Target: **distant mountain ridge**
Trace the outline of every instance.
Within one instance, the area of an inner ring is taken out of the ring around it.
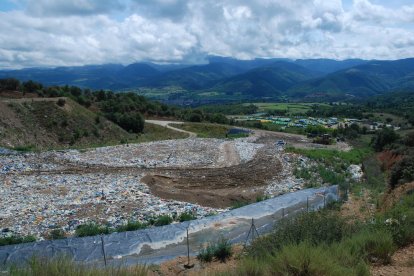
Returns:
[[[414,58],[389,61],[385,61],[353,59],[339,61],[328,59],[267,59],[239,60],[231,58],[211,56],[207,58],[208,63],[199,65],[173,64],[135,63],[126,66],[118,64],[93,65],[73,67],[41,68],[31,68],[19,70],[7,70],[0,71],[0,78],[13,77],[23,81],[31,79],[47,85],[73,85],[85,88],[97,89],[124,90],[148,89],[165,91],[165,98],[171,97],[168,93],[170,87],[182,92],[173,97],[192,98],[210,97],[218,100],[225,98],[229,100],[233,99],[276,99],[280,97],[301,98],[316,96],[343,98],[351,96],[363,98],[394,91],[414,89]]]

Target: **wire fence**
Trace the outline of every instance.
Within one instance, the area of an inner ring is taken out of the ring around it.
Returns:
[[[276,197],[216,215],[192,221],[134,231],[118,233],[102,236],[78,238],[72,238],[0,247],[0,265],[20,264],[30,259],[33,255],[50,258],[64,255],[75,261],[101,266],[112,265],[130,265],[140,263],[155,264],[181,256],[192,256],[197,255],[201,248],[207,243],[216,241],[219,237],[227,239],[231,244],[239,243],[247,245],[261,235],[271,232],[281,219],[294,216],[303,212],[309,212],[321,209],[341,198],[337,185],[332,187],[306,189]]]

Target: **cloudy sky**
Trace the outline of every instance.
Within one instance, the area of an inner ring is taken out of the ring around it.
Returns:
[[[128,64],[139,61],[199,63],[204,62],[207,55],[228,56],[241,59],[250,59],[259,57],[317,58],[322,57],[338,59],[354,58],[375,59],[396,59],[414,56],[414,0],[223,0],[0,0],[0,69],[40,66],[57,66],[114,63]]]

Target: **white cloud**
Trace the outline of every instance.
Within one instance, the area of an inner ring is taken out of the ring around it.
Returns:
[[[26,5],[26,11],[28,15],[33,16],[42,16],[40,17],[49,16],[59,16],[82,15],[104,14],[123,9],[125,7],[117,0],[23,0]]]
[[[279,57],[302,58],[323,57],[343,59],[356,57],[363,58],[397,58],[408,57],[414,53],[413,36],[414,38],[414,5],[409,5],[393,8],[374,4],[367,0],[354,0],[352,5],[344,6],[340,0],[329,1],[315,0],[259,0],[255,1],[239,0],[206,0],[200,1],[178,0],[121,0],[117,1],[99,0],[18,0],[25,4],[25,10],[0,12],[0,68],[36,66],[50,66],[113,63],[130,63],[142,60],[167,62],[172,61],[198,62],[209,54],[248,59],[258,57]]]

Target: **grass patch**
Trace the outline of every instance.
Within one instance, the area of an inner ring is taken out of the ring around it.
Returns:
[[[36,147],[33,145],[28,145],[26,146],[17,146],[13,148],[13,150],[21,152],[30,152],[36,150]]]
[[[33,276],[37,275],[48,276],[72,276],[76,275],[95,276],[119,276],[128,275],[141,276],[148,275],[149,269],[145,266],[140,265],[136,266],[117,266],[105,268],[100,268],[88,266],[76,263],[68,258],[62,257],[53,259],[35,258],[35,257],[28,261],[27,265],[21,266],[15,266],[9,269],[9,275],[14,276]]]
[[[169,215],[159,215],[159,216],[150,220],[150,224],[151,224],[155,226],[162,226],[171,224],[173,222],[173,218]]]
[[[211,243],[207,245],[207,247],[201,249],[198,255],[197,254],[197,259],[201,261],[202,262],[211,262],[215,258],[221,262],[226,262],[233,254],[232,248],[231,245],[228,240],[222,237],[216,243],[212,244]]]
[[[264,256],[268,254],[277,252],[284,246],[291,244],[298,244],[304,241],[308,241],[313,244],[317,244],[321,243],[330,244],[335,242],[339,242],[342,238],[350,236],[354,230],[352,226],[348,224],[334,212],[325,211],[304,213],[290,219],[281,220],[276,227],[275,232],[255,240],[248,249],[248,254],[255,257]]]
[[[33,242],[37,241],[35,240],[37,239],[33,236],[30,235],[28,236],[23,237],[19,236],[12,236],[8,237],[0,238],[0,246],[3,246],[17,244]]]
[[[111,231],[109,227],[100,225],[91,222],[86,224],[80,225],[78,226],[75,231],[75,235],[78,237],[92,236],[111,233]]]
[[[148,225],[144,223],[142,223],[138,221],[133,221],[131,220],[127,222],[127,224],[117,227],[116,230],[118,232],[135,231],[135,230],[144,229],[148,227]]]
[[[347,165],[354,164],[361,164],[364,159],[374,151],[368,147],[364,148],[353,149],[349,151],[343,151],[324,149],[304,149],[289,147],[285,149],[289,152],[300,154],[309,158],[312,160],[319,161],[332,164],[339,161],[345,162]]]
[[[186,123],[182,124],[171,124],[171,126],[191,132],[197,133],[197,137],[204,138],[226,138],[226,136],[230,128],[230,127],[225,126],[217,124],[203,123]]]
[[[193,213],[189,212],[184,212],[179,215],[178,220],[180,222],[189,221],[197,219],[197,218]]]
[[[235,203],[234,201],[229,209],[231,210],[243,207],[250,204],[248,201],[235,201]]]

